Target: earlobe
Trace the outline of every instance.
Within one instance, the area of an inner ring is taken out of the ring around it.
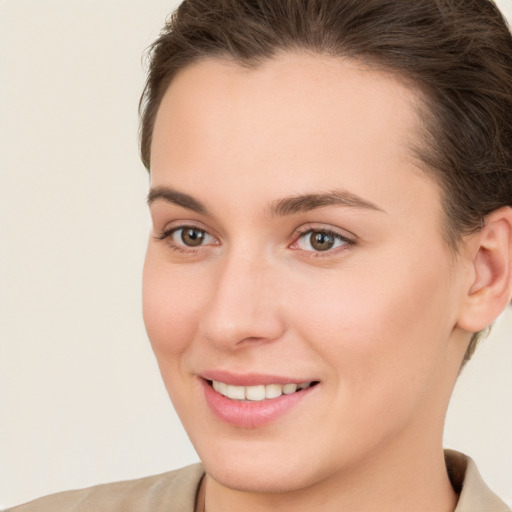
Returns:
[[[462,310],[459,317],[458,326],[469,332],[478,332],[493,323],[510,302],[512,290],[512,207],[503,207],[486,216],[484,227],[474,236],[474,242],[471,252],[471,281],[466,294]]]

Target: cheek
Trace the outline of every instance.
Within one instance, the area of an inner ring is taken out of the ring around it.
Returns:
[[[410,383],[417,382],[419,377],[428,380],[434,368],[444,356],[445,345],[453,328],[449,287],[450,279],[447,270],[442,268],[442,264],[419,266],[402,261],[400,265],[390,265],[388,260],[386,264],[371,271],[365,265],[361,268],[352,268],[346,273],[334,274],[316,282],[314,288],[304,283],[302,287],[314,291],[305,295],[295,294],[296,302],[289,307],[296,312],[295,319],[301,338],[310,340],[313,347],[323,360],[330,362],[333,378],[342,381],[355,393],[382,397],[384,392],[394,390],[406,393]]]
[[[146,255],[143,274],[143,315],[147,333],[156,356],[160,365],[162,356],[178,356],[186,350],[194,336],[195,330],[200,316],[198,283],[194,281],[194,277],[182,272],[173,272],[171,267],[150,245]]]
[[[362,274],[358,280],[354,271],[353,277],[346,277],[323,287],[323,292],[310,296],[308,301],[294,306],[298,313],[295,317],[300,339],[309,340],[309,346],[325,364],[325,385],[331,392],[331,430],[336,433],[337,442],[349,450],[363,451],[374,442],[395,436],[413,421],[421,425],[421,418],[434,418],[442,392],[440,373],[444,356],[443,338],[449,336],[449,330],[438,321],[447,314],[439,311],[444,307],[442,279],[434,283],[432,276],[415,274],[415,279],[385,278],[385,274],[380,274],[381,286],[372,277],[366,281]],[[351,440],[348,449],[346,440]]]

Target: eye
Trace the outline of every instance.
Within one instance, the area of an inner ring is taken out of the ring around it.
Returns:
[[[302,233],[290,248],[313,252],[325,252],[337,249],[347,245],[354,245],[353,241],[333,231],[322,229],[310,229],[307,231]]]
[[[177,251],[184,252],[193,251],[207,245],[217,245],[217,239],[205,230],[196,226],[180,226],[166,229],[161,235],[154,237],[160,240],[165,240],[172,249]]]
[[[184,227],[173,230],[170,234],[172,241],[178,244],[182,244],[189,247],[196,247],[202,245],[212,237],[203,230],[195,227]]]
[[[193,226],[186,226],[178,228],[172,230],[168,235],[171,241],[175,244],[192,248],[207,244],[212,242],[214,238],[204,230]]]

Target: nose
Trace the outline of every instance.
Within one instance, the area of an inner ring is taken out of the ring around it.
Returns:
[[[274,341],[281,337],[285,329],[285,325],[277,270],[269,262],[265,262],[260,258],[234,254],[219,264],[212,295],[208,304],[205,308],[200,323],[200,329],[203,337],[211,343],[224,350],[234,350],[250,344]]]

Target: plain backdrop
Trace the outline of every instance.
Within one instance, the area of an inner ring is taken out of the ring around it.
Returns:
[[[141,271],[149,223],[145,205],[148,177],[137,157],[137,104],[145,76],[142,54],[178,2],[158,0],[0,0],[0,487],[0,509],[47,493],[170,470],[198,460],[168,400],[144,330],[141,313]],[[506,313],[459,380],[447,419],[446,445],[473,455],[489,485],[512,505],[512,315]],[[498,4],[512,20],[512,0],[500,0]]]

